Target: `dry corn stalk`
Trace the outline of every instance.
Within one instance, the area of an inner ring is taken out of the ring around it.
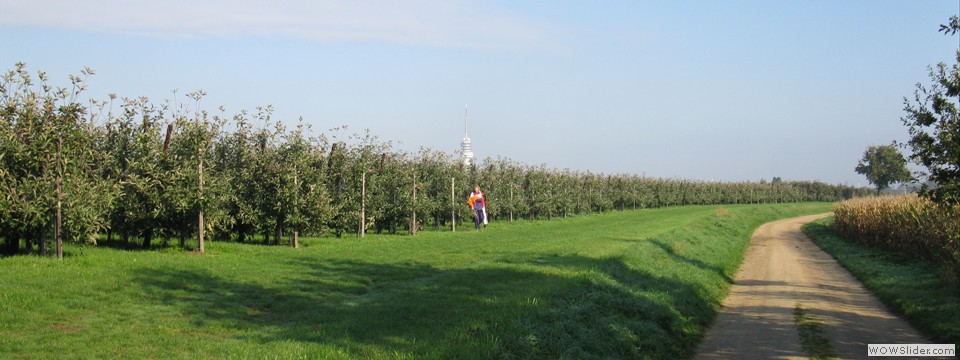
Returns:
[[[937,262],[943,265],[948,274],[952,274],[952,281],[956,282],[960,273],[960,205],[940,205],[912,194],[863,198],[852,199],[838,203],[834,206],[835,220],[835,229],[846,238],[870,245],[887,248],[913,256]]]

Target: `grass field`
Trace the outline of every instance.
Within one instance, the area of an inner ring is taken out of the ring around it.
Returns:
[[[902,315],[919,331],[936,343],[960,344],[960,287],[950,281],[943,266],[934,262],[926,261],[904,255],[900,252],[874,247],[843,239],[831,227],[834,218],[825,218],[803,226],[803,231],[821,248],[833,256],[893,311]]]
[[[729,287],[732,276],[741,261],[753,228],[775,219],[830,211],[831,203],[773,205],[695,206],[610,213],[545,222],[495,223],[481,232],[423,232],[417,236],[369,236],[363,239],[304,239],[302,249],[208,241],[205,256],[175,249],[141,251],[67,245],[64,261],[27,255],[0,259],[0,353],[19,358],[374,358],[405,359],[499,358],[504,359],[689,358]]]

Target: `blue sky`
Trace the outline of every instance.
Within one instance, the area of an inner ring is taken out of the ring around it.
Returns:
[[[292,125],[301,117],[319,133],[344,124],[357,133],[365,129],[412,152],[422,146],[454,152],[463,136],[463,106],[470,104],[470,133],[477,156],[507,157],[524,163],[608,173],[635,173],[649,176],[731,181],[781,178],[868,185],[853,169],[867,146],[907,139],[901,120],[904,96],[911,96],[916,82],[929,83],[926,66],[953,61],[960,37],[937,33],[938,26],[960,11],[960,1],[619,1],[597,2],[551,1],[240,1],[0,0],[0,66],[7,72],[19,61],[63,84],[85,66],[96,70],[86,96],[103,100],[111,92],[123,97],[146,96],[159,105],[177,89],[179,94],[201,89],[208,93],[203,103],[212,111],[222,104],[229,114],[273,104],[276,117]]]

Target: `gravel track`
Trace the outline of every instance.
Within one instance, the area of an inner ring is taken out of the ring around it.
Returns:
[[[695,359],[805,359],[809,357],[801,347],[793,312],[798,304],[820,323],[826,337],[841,359],[867,359],[867,344],[922,344],[931,342],[923,337],[904,320],[892,314],[857,280],[830,256],[821,250],[800,231],[801,225],[832,214],[828,213],[781,220],[762,225],[753,233],[748,250],[737,274],[730,293],[723,303],[723,307],[698,348]]]

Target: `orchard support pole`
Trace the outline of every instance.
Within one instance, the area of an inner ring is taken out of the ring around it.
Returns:
[[[298,173],[296,165],[294,165],[294,198],[295,196],[294,202],[295,210],[298,214],[300,210],[299,199],[299,188]],[[292,244],[293,248],[299,248],[299,224],[295,224],[292,239]]]
[[[202,159],[201,157],[198,163],[199,188],[199,192],[201,200],[201,205],[198,216],[198,250],[201,254],[205,252],[204,243],[204,215],[202,203],[203,189],[203,172]]]
[[[412,192],[413,200],[412,213],[412,217],[410,231],[410,235],[416,236],[417,229],[416,208],[416,196],[417,198],[416,189],[416,185],[417,177],[414,173],[413,180],[413,188]]]
[[[510,186],[510,205],[511,203],[510,212],[510,222],[512,223],[514,220],[514,211],[513,209],[515,205],[514,200],[514,195],[513,184],[511,181]]]
[[[456,232],[455,213],[455,178],[451,178],[451,216],[452,232]]]
[[[62,260],[63,256],[62,237],[62,199],[63,195],[62,188],[62,175],[63,171],[62,160],[62,139],[58,136],[57,143],[57,148],[56,169],[57,173],[56,184],[56,218],[55,227],[56,249],[56,255],[58,260]]]
[[[361,197],[360,221],[359,238],[363,238],[365,234],[365,172],[362,173]]]

